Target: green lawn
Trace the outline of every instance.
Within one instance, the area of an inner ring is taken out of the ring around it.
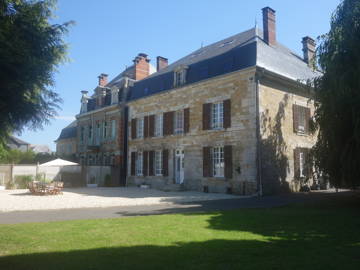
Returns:
[[[341,198],[335,200],[318,203],[299,204],[290,206],[268,209],[247,209],[201,214],[182,214],[134,217],[115,219],[69,221],[47,223],[8,225],[0,225],[0,269],[166,269],[311,269],[360,269],[360,207],[359,198],[353,196],[347,199]]]

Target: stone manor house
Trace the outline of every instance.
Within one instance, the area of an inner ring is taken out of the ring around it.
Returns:
[[[302,38],[303,58],[297,55],[276,40],[276,18],[274,9],[267,7],[263,9],[263,29],[253,28],[210,45],[203,47],[171,64],[163,57],[158,56],[155,69],[146,54],[140,53],[133,59],[133,64],[108,83],[107,74],[101,74],[93,94],[89,96],[87,91],[82,91],[80,114],[76,116],[76,132],[73,136],[76,140],[77,157],[83,165],[110,165],[120,169],[119,185],[147,184],[152,187],[167,190],[195,190],[207,192],[225,192],[245,195],[258,193],[271,193],[288,190],[298,191],[303,180],[311,177],[307,162],[309,150],[317,138],[309,133],[309,120],[314,110],[305,81],[320,75],[309,66],[315,51],[315,41],[309,37]],[[61,135],[57,141],[62,142]]]

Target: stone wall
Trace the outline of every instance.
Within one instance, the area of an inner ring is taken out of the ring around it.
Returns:
[[[128,176],[127,181],[128,185],[146,183],[156,188],[163,188],[167,185],[174,185],[174,151],[179,148],[184,150],[184,185],[185,189],[202,191],[206,185],[209,192],[231,192],[239,194],[252,194],[256,192],[256,132],[255,85],[254,78],[256,69],[252,68],[220,76],[137,100],[129,102],[129,128],[131,124],[131,119],[164,112],[181,110],[187,108],[191,109],[189,120],[190,126],[188,134],[146,138],[132,139],[129,133],[128,166],[129,175],[131,170],[131,152],[140,151],[148,151],[169,149],[169,177],[155,176]],[[232,145],[232,179],[209,177],[203,177],[203,146],[222,146],[225,145]],[[202,130],[202,116],[203,104],[226,100],[231,99],[231,127],[219,130]]]
[[[80,157],[80,163],[82,157],[86,165],[87,163],[90,156],[94,162],[90,165],[109,165],[113,162],[117,166],[122,166],[123,146],[124,130],[122,108],[118,105],[114,105],[112,106],[103,108],[99,110],[80,115],[78,116],[77,135],[78,153]],[[99,122],[102,126],[103,121],[107,121],[108,128],[107,131],[107,137],[103,139],[103,130],[101,125],[101,135],[98,143],[96,140],[97,132],[97,125]],[[111,130],[111,121],[115,119],[115,126],[116,130],[115,137],[112,137]],[[88,134],[88,126],[92,124],[93,138],[89,141]],[[85,126],[84,141],[81,143],[81,128]],[[110,156],[109,160],[108,164],[104,164],[103,160],[104,155]],[[100,158],[101,162],[96,161]]]
[[[261,135],[261,157],[263,190],[265,194],[281,192],[289,190],[294,191],[298,191],[299,187],[299,182],[294,180],[294,149],[298,147],[311,148],[316,141],[316,137],[308,134],[301,134],[294,132],[293,111],[293,104],[310,108],[310,115],[312,116],[314,112],[314,108],[313,103],[309,101],[308,94],[300,87],[296,83],[290,84],[285,84],[285,81],[279,81],[267,78],[264,78],[260,81],[259,92],[260,125]]]

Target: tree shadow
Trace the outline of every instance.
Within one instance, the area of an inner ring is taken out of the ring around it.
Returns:
[[[289,184],[286,180],[289,171],[289,161],[286,152],[287,148],[282,129],[285,118],[285,109],[288,105],[289,96],[286,94],[281,102],[279,102],[277,112],[273,119],[272,118],[268,109],[261,113],[261,132],[264,137],[260,140],[261,154],[261,169],[263,189],[263,194],[273,194],[289,192],[290,191]]]
[[[207,226],[200,228],[200,235],[199,239],[203,239],[205,230],[205,240],[193,240],[184,243],[186,231],[181,230],[182,223],[173,229],[179,231],[179,236],[162,235],[159,241],[150,240],[158,245],[133,244],[122,239],[113,239],[122,245],[112,243],[103,243],[104,247],[85,249],[84,243],[79,243],[74,250],[13,255],[0,257],[0,269],[24,269],[28,270],[55,269],[357,269],[360,262],[360,235],[359,231],[360,217],[358,210],[360,198],[358,193],[355,198],[342,197],[336,200],[330,197],[331,201],[323,204],[318,203],[288,207],[281,207],[269,209],[245,209],[219,212],[208,215]],[[141,231],[145,238],[158,239],[151,232]],[[184,218],[199,214],[184,214]],[[172,241],[167,240],[167,236],[171,237]]]

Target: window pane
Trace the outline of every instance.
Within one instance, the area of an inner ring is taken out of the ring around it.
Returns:
[[[179,134],[183,133],[184,119],[184,115],[183,110],[182,110],[175,112],[175,134]]]
[[[143,130],[144,118],[140,118],[136,121],[137,125],[137,135],[136,137],[138,138],[142,138],[143,136]]]
[[[162,151],[156,151],[155,154],[155,174],[158,175],[162,175]]]
[[[142,175],[143,173],[143,154],[142,152],[138,152],[137,154],[136,169],[137,175]]]
[[[212,155],[213,153],[213,175],[217,177],[223,177],[224,175],[224,152],[223,147],[214,147],[213,150]]]
[[[162,134],[163,128],[163,114],[158,114],[157,116],[156,114],[155,121],[155,136],[157,136],[158,137],[164,135]]]

